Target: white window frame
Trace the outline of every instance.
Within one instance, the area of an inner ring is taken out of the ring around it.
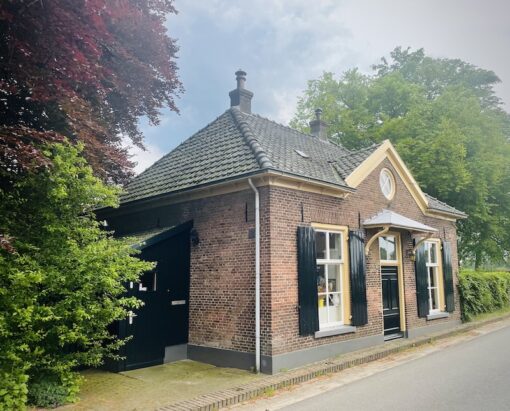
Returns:
[[[427,258],[426,264],[427,270],[427,278],[428,300],[429,314],[436,314],[441,312],[440,289],[439,284],[440,278],[439,271],[440,265],[439,266],[440,253],[441,251],[438,242],[434,241],[425,241],[426,252]],[[433,245],[436,249],[436,262],[431,262],[431,254],[430,250]],[[432,293],[435,293],[436,300],[436,304],[438,308],[434,309],[432,307]],[[431,267],[435,278],[435,287],[431,287]]]
[[[387,200],[392,200],[395,194],[396,190],[396,183],[395,178],[392,172],[388,168],[383,168],[380,173],[379,178],[379,183],[381,191],[384,196]],[[385,193],[385,189],[388,184],[389,186],[389,193]]]
[[[345,256],[344,242],[345,240],[343,231],[328,229],[314,229],[318,233],[324,233],[326,241],[326,258],[320,259],[316,258],[316,266],[323,265],[326,284],[326,292],[317,292],[319,298],[326,296],[326,306],[327,322],[320,323],[320,315],[319,318],[319,329],[321,330],[335,328],[344,325],[344,302],[343,297],[344,289],[343,284],[344,280]],[[337,291],[331,293],[328,289],[329,280],[328,275],[328,265],[339,265],[340,275],[339,283],[337,285]],[[338,295],[340,299],[340,315],[341,321],[330,321],[329,316],[330,315],[329,306],[330,295]],[[332,233],[340,235],[340,245],[341,259],[330,259],[329,234]]]

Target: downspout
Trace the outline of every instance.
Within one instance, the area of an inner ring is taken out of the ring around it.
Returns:
[[[255,370],[258,374],[260,371],[260,215],[259,204],[260,206],[259,192],[253,183],[251,178],[249,178],[248,182],[255,194]]]

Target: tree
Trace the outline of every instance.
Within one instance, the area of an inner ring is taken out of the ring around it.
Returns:
[[[61,141],[64,136],[75,142],[83,142],[83,153],[99,177],[106,181],[122,183],[132,176],[133,165],[122,142],[124,136],[134,144],[143,148],[142,135],[138,127],[139,118],[146,115],[153,124],[158,124],[160,111],[165,105],[176,112],[175,97],[182,91],[175,62],[177,47],[174,40],[167,36],[164,21],[167,14],[176,12],[170,0],[6,0],[0,3],[0,168],[12,175],[39,165],[48,159],[39,151],[38,143]]]
[[[291,125],[306,131],[314,109],[321,106],[324,120],[329,122],[329,137],[354,150],[390,138],[418,181],[426,192],[468,213],[470,218],[459,222],[460,253],[465,262],[473,262],[478,269],[487,261],[505,261],[510,251],[510,175],[510,117],[501,107],[501,101],[492,89],[499,79],[492,71],[481,69],[457,59],[436,59],[426,56],[423,49],[413,51],[397,47],[390,55],[390,59],[383,58],[380,64],[374,65],[373,75],[363,75],[356,69],[345,72],[337,80],[333,73],[324,73],[320,79],[309,81],[307,90],[300,99]]]
[[[0,189],[0,224],[11,233],[15,252],[0,251],[0,409],[23,409],[28,396],[32,403],[42,406],[56,405],[74,399],[79,381],[76,366],[99,366],[106,357],[115,357],[117,348],[123,343],[108,332],[108,326],[114,321],[126,318],[128,310],[138,306],[137,300],[125,296],[125,283],[137,280],[141,272],[152,268],[152,264],[135,258],[133,249],[126,243],[111,237],[95,219],[94,208],[117,205],[118,189],[104,184],[96,177],[81,155],[82,145],[75,146],[65,142],[42,146],[40,151],[50,165],[33,172],[28,172],[7,191]]]

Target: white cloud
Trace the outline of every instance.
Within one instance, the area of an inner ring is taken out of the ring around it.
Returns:
[[[137,163],[134,169],[135,174],[139,174],[150,166],[156,161],[162,157],[165,153],[161,149],[155,145],[145,143],[146,150],[143,150],[130,144],[128,140],[124,139],[123,141],[124,145],[128,147],[129,154],[132,155],[131,160]]]

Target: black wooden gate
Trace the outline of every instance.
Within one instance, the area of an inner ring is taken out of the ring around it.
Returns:
[[[128,294],[135,296],[144,302],[144,306],[133,311],[129,318],[119,324],[119,336],[122,338],[132,336],[123,349],[122,355],[126,358],[119,366],[120,370],[127,370],[162,364],[164,360],[165,347],[175,345],[188,343],[189,317],[190,250],[190,234],[191,223],[187,223],[164,232],[146,241],[140,257],[145,260],[158,262],[156,268],[142,276],[140,283],[133,283],[129,284]]]

